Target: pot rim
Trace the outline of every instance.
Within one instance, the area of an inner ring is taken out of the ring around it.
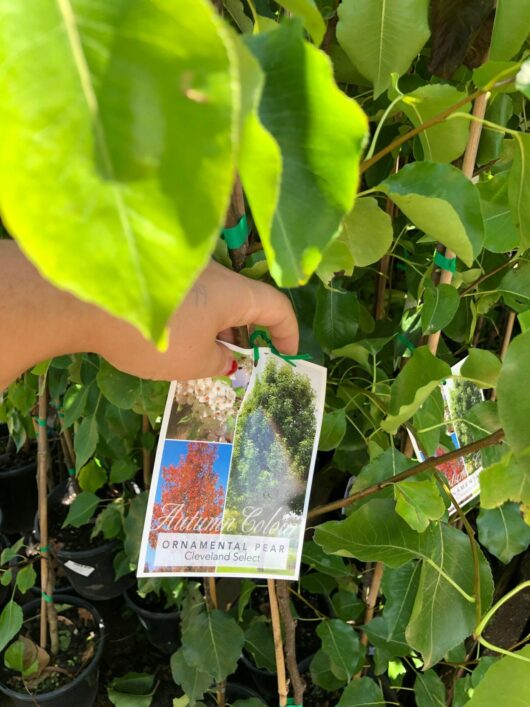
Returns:
[[[39,699],[47,699],[61,696],[68,692],[74,687],[84,680],[85,675],[93,668],[94,663],[99,663],[103,651],[105,640],[105,624],[100,614],[94,606],[80,597],[56,594],[54,594],[54,601],[81,607],[90,610],[94,618],[99,629],[99,639],[94,656],[88,665],[70,682],[52,691],[43,693],[36,693],[36,696],[18,692],[10,688],[0,681],[0,692],[8,696],[21,700],[27,699],[28,704],[35,704],[35,697]],[[41,600],[36,599],[29,602],[23,606],[24,617],[33,609],[40,606]]]

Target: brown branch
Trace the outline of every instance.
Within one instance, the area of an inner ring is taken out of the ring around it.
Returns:
[[[242,186],[239,175],[236,175],[231,198],[225,221],[225,227],[230,228],[236,226],[245,213],[245,204]],[[238,248],[233,249],[229,249],[229,254],[234,271],[238,272],[243,268],[245,260],[247,256],[248,244],[248,239],[243,245]]]
[[[289,599],[289,589],[288,582],[283,580],[277,580],[276,587],[278,600],[279,610],[285,631],[285,655],[290,679],[294,695],[294,700],[297,705],[301,705],[303,701],[303,696],[305,689],[305,683],[301,677],[298,668],[298,663],[296,653],[295,637],[296,629],[296,622],[292,616]]]
[[[406,142],[430,128],[442,122],[453,113],[485,93],[480,89],[462,99],[430,119],[397,138],[370,158],[362,162],[360,166],[360,175],[385,156]]]
[[[269,578],[267,581],[274,641],[275,655],[275,659],[277,671],[278,690],[279,700],[279,707],[286,707],[287,703],[288,691],[285,668],[285,660],[283,650],[280,616],[275,584],[275,580]]]
[[[504,263],[503,263],[490,271],[484,274],[479,277],[464,289],[460,293],[460,297],[462,297],[472,291],[472,290],[483,282],[499,272],[512,265],[512,260],[508,260]]]
[[[386,487],[402,481],[425,471],[433,469],[448,462],[455,460],[501,441],[504,437],[504,431],[501,428],[488,436],[438,457],[430,457],[422,462],[396,475],[365,488],[347,498],[316,507],[309,512],[307,518],[311,520],[326,513],[344,508],[361,499],[374,494]]]

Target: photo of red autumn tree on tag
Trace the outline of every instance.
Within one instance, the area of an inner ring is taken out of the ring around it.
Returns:
[[[220,533],[220,529],[230,457],[230,446],[207,443],[171,440],[167,442],[161,469],[161,481],[154,506],[149,542],[152,548],[156,548],[158,533],[166,532]]]

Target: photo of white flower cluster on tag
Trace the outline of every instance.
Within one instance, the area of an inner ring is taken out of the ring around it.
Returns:
[[[158,446],[143,535],[138,577],[182,575],[199,576],[279,577],[293,579],[298,576],[309,496],[322,419],[326,381],[326,369],[296,357],[284,357],[267,348],[243,349],[230,345],[236,364],[234,372],[228,376],[171,383]]]

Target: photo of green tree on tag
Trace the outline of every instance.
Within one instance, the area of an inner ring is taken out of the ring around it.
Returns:
[[[239,414],[234,441],[234,447],[223,519],[223,532],[291,537],[288,571],[292,571],[296,558],[299,526],[303,517],[306,489],[310,470],[317,424],[316,409],[317,393],[307,368],[303,372],[273,356],[264,355],[260,361],[254,385],[248,391]]]

